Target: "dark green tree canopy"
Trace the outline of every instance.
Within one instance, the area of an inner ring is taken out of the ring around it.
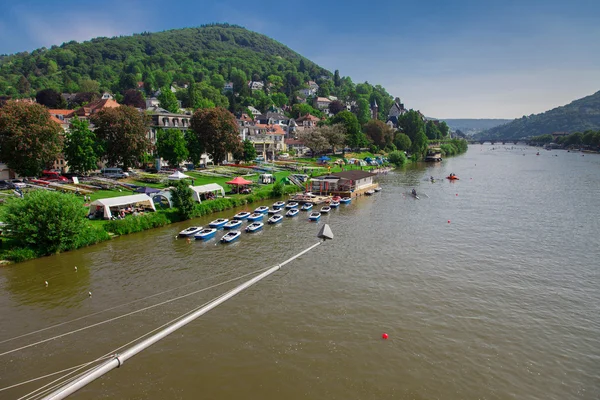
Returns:
[[[210,155],[216,165],[225,160],[227,153],[236,153],[241,151],[242,144],[240,139],[238,125],[234,115],[227,110],[221,107],[200,109],[195,112],[191,120],[191,127],[196,137],[194,143],[201,152],[205,152]]]
[[[65,140],[63,152],[69,166],[70,170],[84,174],[97,168],[98,156],[98,147],[96,143],[96,136],[94,132],[90,130],[88,121],[73,118],[69,130],[65,136]]]
[[[184,161],[186,160],[189,154],[183,132],[178,129],[159,129],[157,133],[156,152],[157,150],[158,155],[168,162],[170,166],[177,167]]]

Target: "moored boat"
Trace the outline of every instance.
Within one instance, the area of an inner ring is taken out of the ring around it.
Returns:
[[[312,212],[309,216],[309,220],[312,221],[318,221],[320,219],[321,215],[321,213],[317,212]]]
[[[335,195],[332,199],[332,201],[340,202],[342,198],[342,197],[336,195],[336,197]]]
[[[308,211],[312,209],[313,208],[313,204],[311,203],[305,203],[301,208],[302,211]]]
[[[241,233],[240,231],[234,230],[232,231],[231,231],[226,234],[220,239],[222,243],[230,243],[236,240],[240,237]]]
[[[273,203],[272,207],[276,208],[280,208],[285,206],[286,205],[284,201],[278,201],[274,203]]]
[[[207,240],[212,238],[216,235],[217,229],[213,228],[205,228],[194,235],[195,239],[200,240]]]
[[[263,219],[264,215],[263,213],[256,212],[251,214],[250,214],[247,219],[249,221],[259,221]]]
[[[251,233],[256,232],[260,230],[264,227],[264,223],[260,222],[252,222],[254,223],[250,224],[245,228],[246,232]]]
[[[366,190],[365,195],[370,196],[374,194],[375,192],[375,190],[371,189],[367,191]]]
[[[281,211],[281,209],[277,208],[272,208],[268,210],[268,214],[270,215],[274,215],[280,213]]]
[[[268,206],[258,206],[254,211],[255,213],[259,213],[266,214],[268,212],[269,208]]]
[[[197,233],[202,230],[202,227],[200,226],[191,226],[193,227],[189,227],[179,232],[179,237],[189,237],[193,236]]]
[[[335,208],[339,207],[340,204],[339,201],[331,201],[329,204],[329,205],[331,208]]]
[[[296,202],[290,202],[285,206],[287,209],[291,209],[296,208],[300,205]]]
[[[299,211],[297,208],[295,208],[288,210],[285,215],[287,216],[285,217],[294,217],[298,215]]]
[[[331,207],[329,206],[324,206],[320,209],[320,213],[324,213],[325,214],[330,212],[331,211]]]
[[[212,228],[216,228],[218,229],[222,227],[229,221],[227,218],[219,218],[215,220],[214,220],[208,224]]]
[[[223,227],[224,229],[228,229],[228,230],[237,228],[242,225],[242,220],[239,220],[236,219],[228,221],[225,225],[224,223]]]
[[[343,197],[345,198],[341,198],[340,201],[341,204],[347,204],[351,203],[351,200],[353,200],[349,197]]]
[[[250,214],[251,216],[251,213],[249,212],[241,212],[237,214],[232,217],[237,220],[243,220],[247,219]]]
[[[283,219],[283,217],[279,214],[278,214],[269,218],[268,221],[269,224],[275,224],[280,223]]]
[[[374,189],[375,192],[379,192],[383,189],[379,186],[375,188]]]

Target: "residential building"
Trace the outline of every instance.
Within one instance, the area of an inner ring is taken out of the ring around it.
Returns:
[[[154,146],[156,142],[156,134],[159,129],[178,129],[185,131],[189,128],[192,115],[190,114],[186,114],[172,113],[162,108],[157,106],[146,109],[146,114],[149,115],[151,122],[147,137]]]
[[[349,171],[344,171],[317,178],[311,179],[311,190],[313,193],[326,194],[330,194],[355,197],[363,194],[368,190],[378,186],[372,181],[376,174],[370,172],[359,170],[353,170]]]
[[[394,125],[398,125],[398,118],[407,112],[405,108],[403,103],[401,103],[400,98],[396,98],[388,113],[388,121],[392,121]]]
[[[101,97],[101,100],[114,100],[114,99],[113,95],[107,92],[104,92]]]
[[[154,97],[150,97],[145,100],[147,109],[149,108],[158,107],[160,104],[158,98],[153,96]]]
[[[233,82],[228,82],[224,84],[224,86],[223,90],[226,91],[233,91]]]
[[[70,124],[70,120],[74,115],[74,110],[64,110],[50,109],[49,112],[51,120],[57,123],[61,126],[63,136],[69,129]],[[69,168],[65,159],[63,155],[59,154],[57,158],[53,163],[52,168],[54,170],[58,170],[64,173],[68,172]]]
[[[286,145],[284,140],[285,132],[283,128],[279,125],[273,124],[274,125],[256,123],[240,120],[238,120],[240,128],[240,137],[242,141],[247,140],[252,142],[257,152],[257,154],[263,156],[265,160],[274,159],[277,153],[284,152],[286,151]]]
[[[315,128],[320,120],[320,119],[310,114],[307,114],[303,116],[298,117],[300,118],[295,119],[295,123],[298,125],[298,129],[300,130],[304,130],[311,129]]]
[[[87,119],[92,115],[97,113],[106,108],[115,108],[121,105],[114,100],[110,99],[101,99],[92,102],[86,105],[81,107],[74,112],[79,118],[83,118]]]
[[[274,124],[282,126],[287,127],[290,119],[281,113],[275,112],[268,112],[255,117],[256,121],[262,124],[267,124],[272,125]]]
[[[327,97],[315,97],[313,101],[313,107],[320,110],[328,110],[329,106],[331,102]]]
[[[317,90],[319,89],[310,88],[310,87],[308,88],[304,88],[299,90],[299,91],[305,98],[308,97],[314,96],[317,94]]]
[[[248,81],[248,86],[252,91],[259,90],[263,90],[265,85],[264,82],[260,81],[250,81],[249,83]]]
[[[254,117],[256,117],[262,114],[259,110],[252,106],[247,106],[249,107],[246,107]]]
[[[296,155],[303,155],[307,153],[310,149],[300,140],[292,138],[286,138],[285,141],[286,148],[290,151],[294,151]]]

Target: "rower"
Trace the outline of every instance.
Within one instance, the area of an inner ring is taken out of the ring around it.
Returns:
[[[417,195],[417,193],[415,189],[413,187],[412,191],[412,195],[415,196]]]

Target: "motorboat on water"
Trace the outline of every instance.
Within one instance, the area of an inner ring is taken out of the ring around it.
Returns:
[[[455,174],[451,173],[448,177],[447,175],[447,179],[452,180],[459,180],[459,179]]]
[[[277,214],[281,212],[281,209],[277,208],[271,208],[273,209],[269,209],[268,212],[269,215],[273,215]]]
[[[329,205],[331,208],[335,208],[339,207],[340,204],[339,201],[334,201],[332,200],[329,204]]]
[[[212,238],[216,235],[217,229],[215,228],[207,228],[203,229],[197,233],[194,236],[196,240],[208,240]]]
[[[228,221],[225,225],[224,223],[223,228],[229,230],[237,228],[241,226],[242,224],[242,220],[236,219]]]
[[[285,207],[288,209],[298,208],[299,207],[299,203],[295,202],[289,202]]]
[[[241,212],[237,214],[232,217],[237,220],[244,220],[248,218],[251,214],[250,212]]]
[[[231,230],[233,231],[230,231],[221,238],[220,241],[223,243],[230,243],[235,241],[240,238],[241,232],[236,230]]]
[[[353,200],[349,197],[344,197],[339,200],[341,204],[347,204],[351,203],[351,200]]]
[[[272,207],[277,208],[281,208],[285,206],[287,204],[283,201],[279,201],[275,202],[272,206]]]
[[[365,195],[370,196],[374,194],[375,192],[375,190],[371,189],[367,191],[366,190]]]
[[[343,198],[337,195],[332,197],[332,201],[334,201],[341,202],[339,201]]]
[[[382,189],[383,188],[379,186],[375,188],[374,189],[375,192],[380,192]]]
[[[264,227],[264,223],[260,222],[254,222],[250,224],[245,228],[245,230],[246,232],[251,233],[256,232],[260,230]]]
[[[178,236],[181,237],[189,237],[193,236],[204,228],[200,227],[202,226],[191,226],[193,227],[189,227],[179,232]]]
[[[279,214],[275,215],[274,215],[268,219],[268,223],[271,224],[276,224],[282,222],[283,218],[284,217]]]
[[[249,221],[260,221],[263,219],[264,215],[265,214],[258,212],[256,212],[251,214],[247,217],[248,222]]]
[[[331,211],[331,207],[329,206],[324,206],[320,209],[320,213],[326,214],[330,212]]]
[[[266,214],[268,212],[269,208],[268,206],[258,206],[254,211],[254,213],[259,213]]]
[[[212,228],[216,228],[218,229],[224,226],[229,220],[230,219],[224,218],[219,218],[215,220],[214,220],[208,224]]]
[[[301,208],[302,211],[308,211],[312,209],[313,208],[313,204],[311,203],[305,203]]]
[[[318,221],[321,217],[321,213],[319,212],[313,212],[309,215],[308,219],[311,221]]]
[[[299,209],[295,208],[288,210],[285,215],[287,216],[285,217],[294,217],[298,215],[299,211]]]

